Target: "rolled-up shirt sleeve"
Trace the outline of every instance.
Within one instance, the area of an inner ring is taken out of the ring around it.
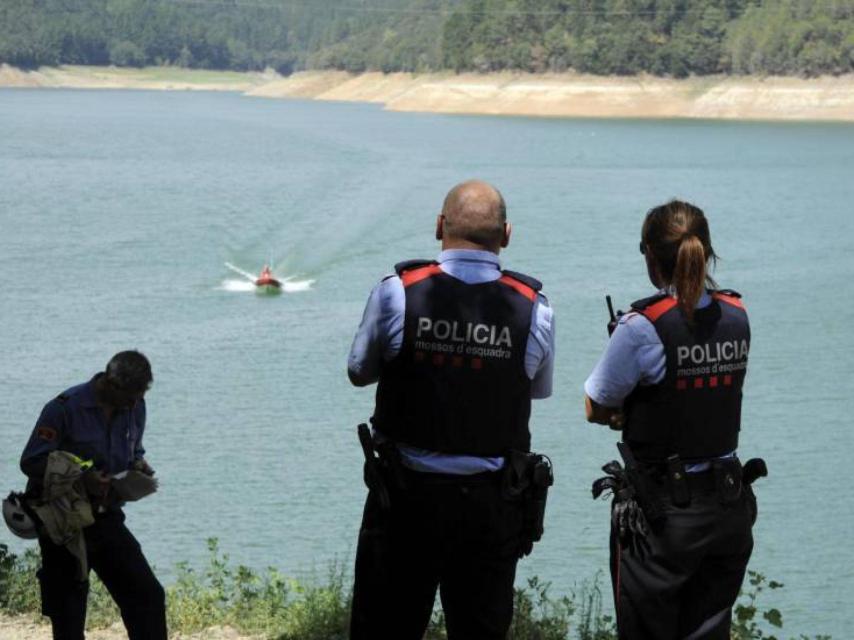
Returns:
[[[539,294],[532,315],[532,324],[525,355],[525,367],[528,377],[532,379],[531,392],[531,397],[535,399],[547,398],[552,395],[555,346],[555,332],[554,313],[545,296]]]
[[[655,384],[663,378],[665,371],[665,355],[663,346],[652,324],[645,317],[632,313],[622,317],[609,341],[605,351],[585,383],[584,388],[586,395],[599,405],[610,408],[620,408],[625,399],[638,384]]]
[[[348,375],[352,383],[357,386],[364,386],[378,381],[383,362],[391,359],[399,352],[403,335],[403,317],[405,310],[405,295],[401,279],[395,276],[389,276],[376,285],[369,296],[362,319],[353,341],[348,358]]]

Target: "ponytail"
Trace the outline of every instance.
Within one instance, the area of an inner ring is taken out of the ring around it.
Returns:
[[[716,263],[717,257],[712,247],[707,220],[701,209],[684,201],[672,200],[647,212],[641,235],[643,253],[647,253],[652,282],[660,287],[671,286],[675,288],[680,307],[689,322],[693,321],[695,307],[703,294],[707,285],[714,289],[718,287],[707,270],[708,262]]]
[[[706,280],[706,257],[703,244],[697,236],[692,234],[683,238],[679,246],[674,269],[672,285],[675,287],[680,307],[689,322],[693,320],[694,310],[704,291]]]

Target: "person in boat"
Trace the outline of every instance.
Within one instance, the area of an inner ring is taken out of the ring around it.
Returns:
[[[625,469],[612,462],[604,468],[610,475],[600,481],[613,490],[611,545],[611,569],[619,638],[636,640],[729,639],[731,608],[739,592],[753,547],[752,527],[756,517],[756,501],[750,485],[761,461],[751,461],[743,468],[736,456],[742,399],[751,334],[747,314],[739,293],[718,289],[708,270],[716,259],[706,218],[701,208],[676,200],[649,210],[642,225],[640,248],[649,277],[658,292],[632,304],[632,310],[618,318],[607,348],[584,385],[587,420],[621,430]]]
[[[268,286],[278,288],[281,286],[281,282],[274,277],[269,266],[265,265],[262,270],[259,276],[255,281],[256,286]]]
[[[50,454],[55,451],[68,452],[85,467],[92,467],[81,476],[89,498],[94,522],[82,530],[88,567],[94,570],[116,601],[131,640],[163,640],[167,639],[164,591],[143,554],[140,545],[125,524],[124,513],[111,485],[113,476],[132,468],[149,475],[155,474],[144,458],[143,437],[146,419],[145,395],[153,380],[150,363],[144,355],[136,351],[124,351],[113,356],[104,370],[87,382],[70,388],[45,405],[21,457],[21,468],[28,478],[27,495],[36,498],[40,495]],[[50,618],[55,640],[83,640],[85,626],[89,581],[79,575],[77,560],[67,548],[56,544],[42,531],[38,534],[43,564],[37,574],[40,583],[43,614]]]
[[[347,374],[356,387],[378,383],[373,419],[374,441],[380,451],[382,484],[369,487],[357,548],[351,627],[351,639],[421,640],[432,613],[437,589],[440,593],[449,638],[504,639],[512,620],[514,575],[520,554],[526,553],[521,504],[502,495],[502,473],[509,450],[530,451],[529,419],[531,399],[551,395],[555,331],[552,311],[535,278],[501,270],[498,253],[509,244],[511,230],[503,198],[496,188],[477,180],[456,185],[447,195],[434,232],[443,247],[437,260],[404,261],[372,290],[349,355]]]

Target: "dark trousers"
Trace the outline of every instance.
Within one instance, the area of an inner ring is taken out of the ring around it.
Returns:
[[[84,530],[89,565],[103,582],[119,608],[130,640],[165,640],[167,636],[165,614],[165,593],[144,556],[138,542],[124,524],[124,513],[114,510],[97,516],[94,524]],[[54,640],[83,640],[88,592],[88,581],[77,580],[78,568],[77,561],[64,547],[53,544],[48,538],[39,537],[42,556],[42,567],[38,573],[42,597],[42,613],[51,618]]]
[[[715,490],[694,492],[689,507],[677,508],[666,498],[662,498],[666,513],[664,522],[646,538],[643,544],[623,545],[611,529],[611,571],[620,640],[730,640],[731,607],[738,595],[753,547],[752,527],[756,514],[755,497],[746,485],[740,497],[733,503],[724,506]]]
[[[374,492],[370,492],[366,502],[356,557],[354,593],[350,640],[421,640],[431,617],[437,589],[440,595],[449,640],[504,640],[512,619],[515,570],[519,554],[522,514],[520,506],[502,499],[499,474],[481,474],[474,479],[449,481],[446,476],[431,478],[432,474],[409,473],[407,490],[391,492],[391,510],[384,513]]]

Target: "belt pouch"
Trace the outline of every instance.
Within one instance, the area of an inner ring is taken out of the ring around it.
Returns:
[[[730,504],[736,501],[741,496],[742,482],[742,469],[740,463],[736,458],[717,460],[712,463],[712,467],[715,479],[716,488],[722,504]]]
[[[514,501],[522,500],[531,485],[531,475],[533,459],[530,453],[512,450],[505,455],[505,465],[502,471],[502,495],[505,500]]]
[[[672,502],[674,506],[680,507],[684,507],[690,504],[691,500],[691,494],[685,470],[684,465],[678,455],[673,455],[667,458],[667,465],[668,483]]]

